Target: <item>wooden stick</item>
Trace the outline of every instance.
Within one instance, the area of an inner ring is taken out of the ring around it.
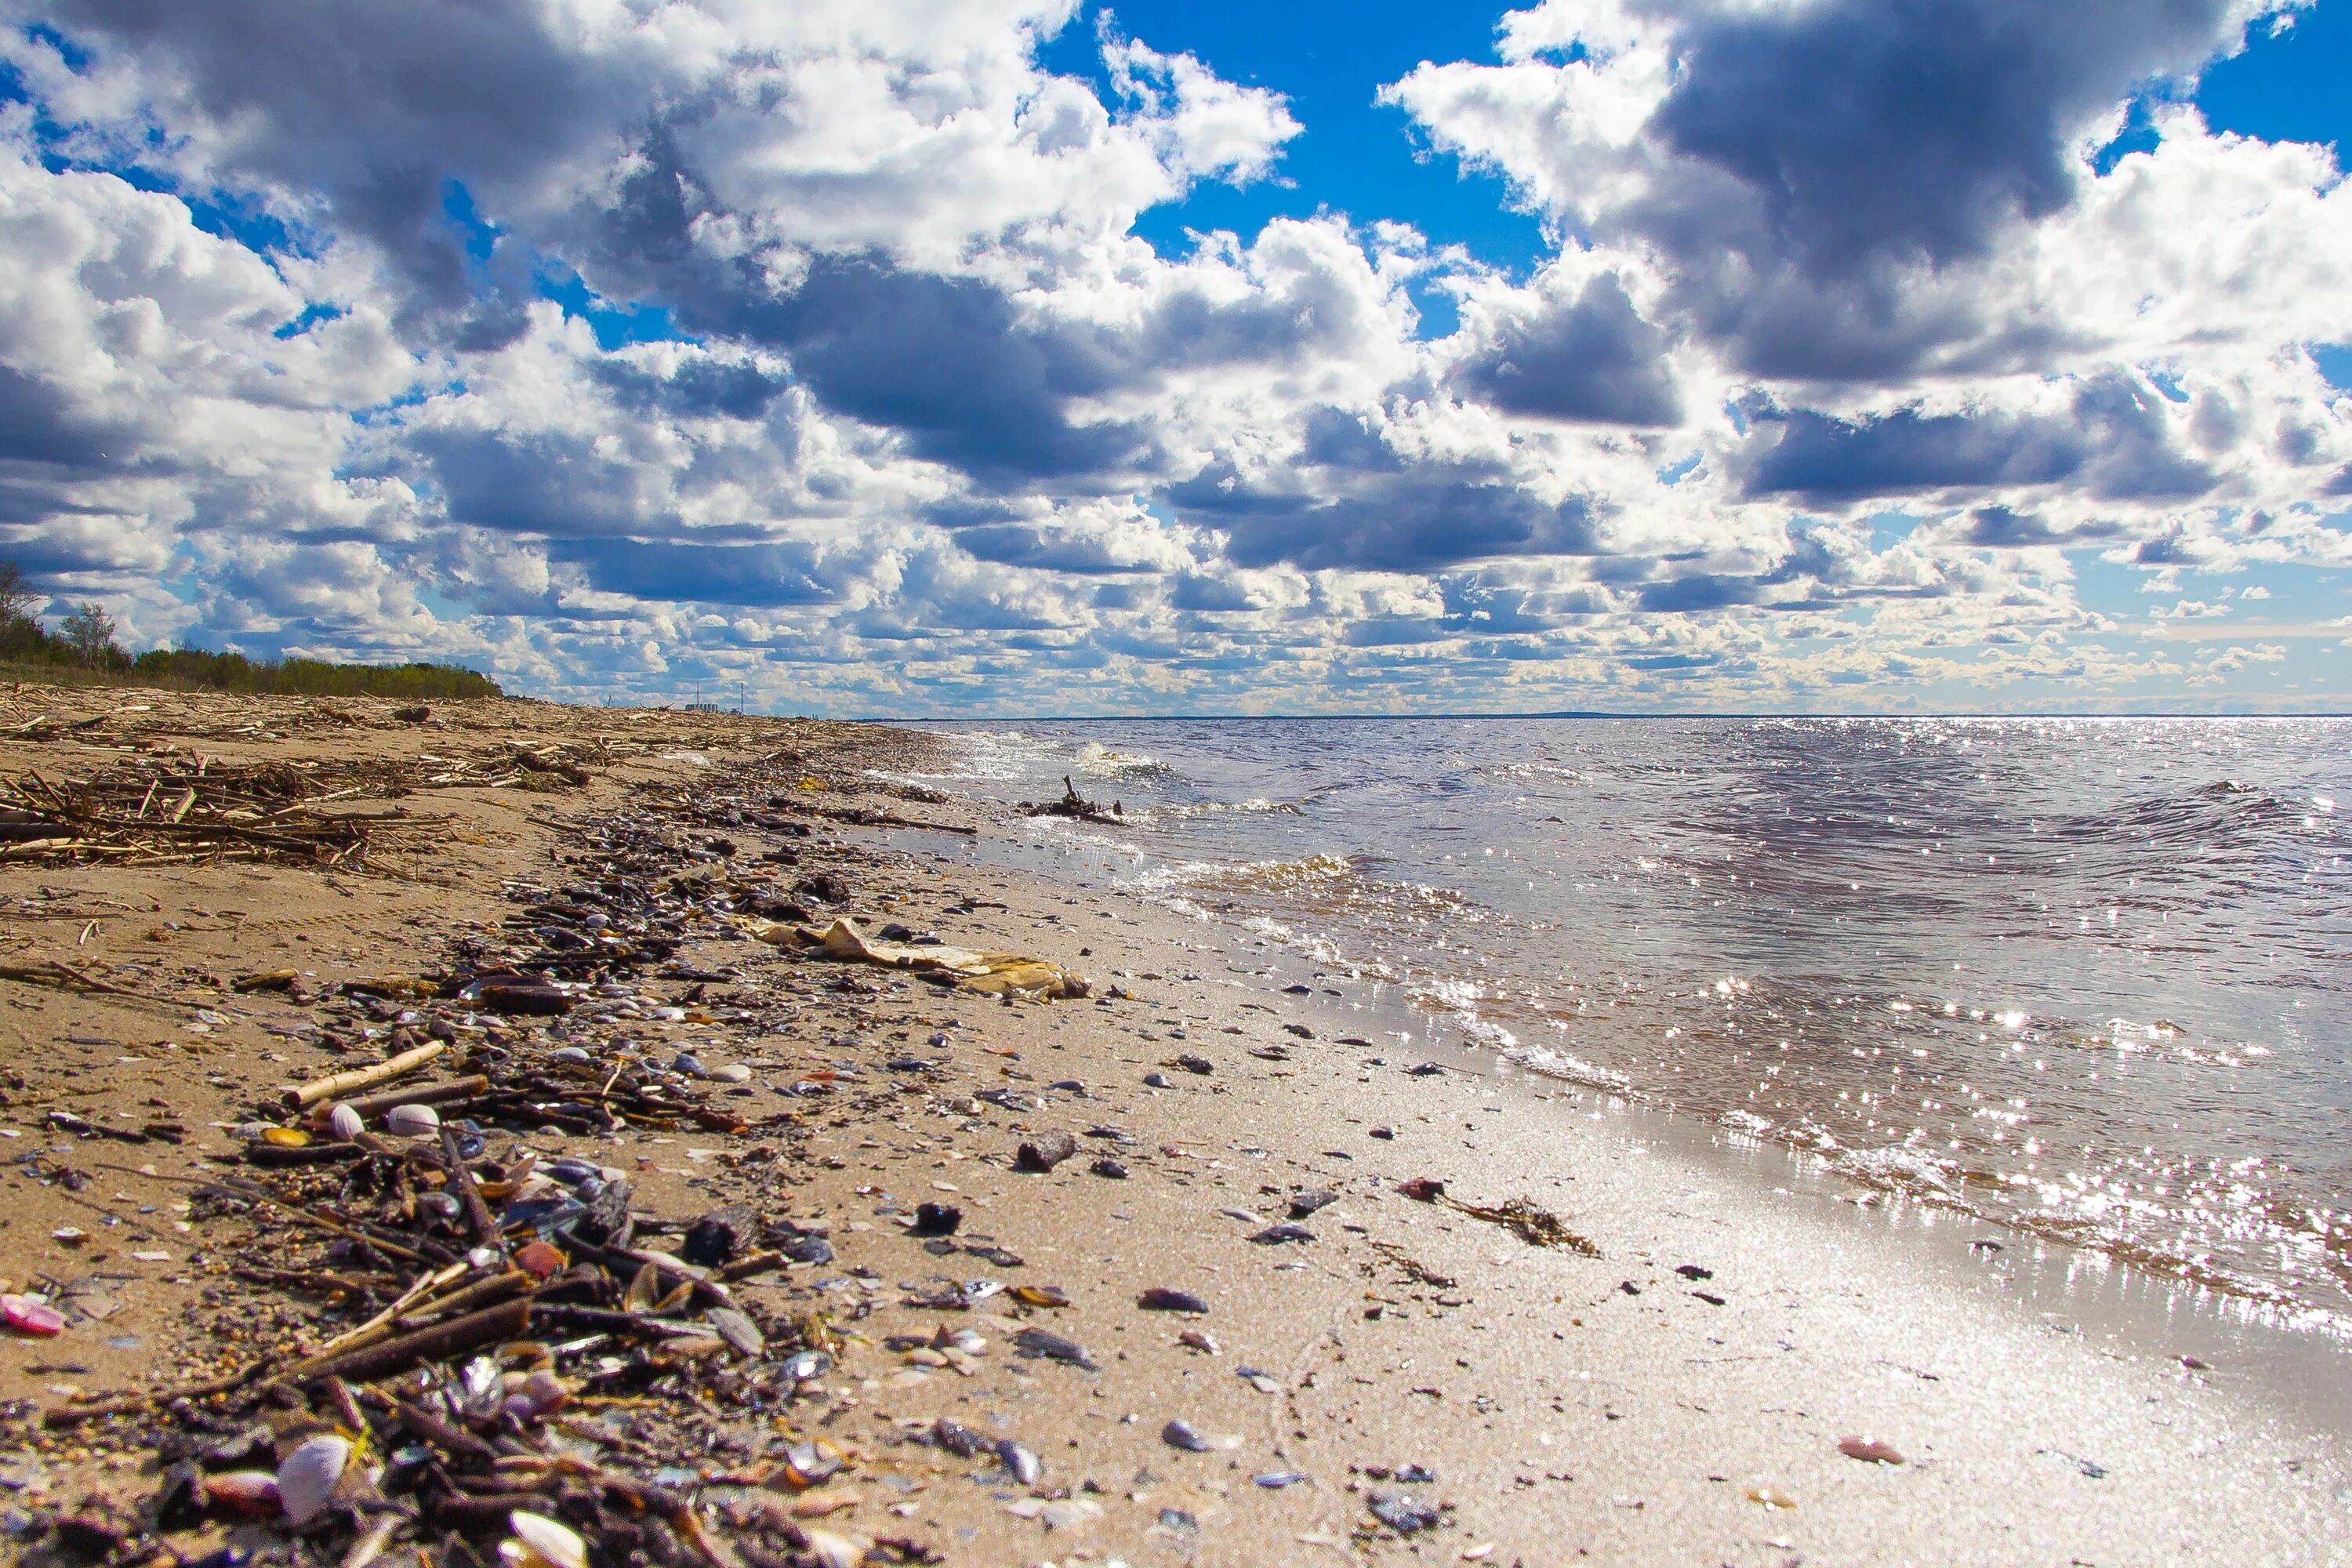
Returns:
[[[430,1040],[372,1067],[345,1070],[284,1091],[283,1101],[290,1109],[304,1109],[324,1099],[354,1090],[367,1089],[415,1072],[442,1055],[448,1048],[446,1041]]]
[[[120,1414],[132,1414],[183,1398],[201,1398],[231,1391],[255,1377],[257,1368],[226,1378],[89,1403],[56,1406],[43,1413],[43,1426],[57,1429]]]
[[[420,1362],[442,1360],[521,1336],[530,1319],[530,1302],[520,1299],[373,1344],[296,1363],[289,1374],[309,1383],[332,1376],[365,1381],[397,1373]]]
[[[463,1156],[456,1130],[444,1124],[439,1130],[439,1139],[449,1180],[457,1188],[477,1245],[491,1247],[502,1254],[507,1250],[495,1218],[490,1215],[470,1167]]]
[[[340,1100],[365,1119],[371,1120],[400,1105],[436,1106],[471,1098],[488,1090],[489,1081],[486,1076],[473,1075],[445,1083],[407,1089],[395,1089]],[[310,1113],[310,1121],[322,1123],[332,1106],[317,1104]]]

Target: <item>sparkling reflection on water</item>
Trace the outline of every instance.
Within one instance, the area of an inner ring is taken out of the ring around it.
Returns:
[[[1058,794],[1062,774],[1128,808],[1132,830],[1038,825],[1137,892],[1230,921],[1350,980],[1396,991],[1524,1065],[1713,1114],[1756,1133],[1821,1152],[1853,1173],[2282,1306],[2351,1317],[2352,889],[2338,799],[2352,806],[2352,721],[2331,720],[1769,720],[1156,721],[974,732],[957,787],[1011,800]]]

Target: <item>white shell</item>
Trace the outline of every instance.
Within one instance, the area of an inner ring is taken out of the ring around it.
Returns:
[[[436,1134],[440,1126],[437,1111],[429,1105],[400,1105],[391,1109],[384,1120],[385,1130],[394,1135],[404,1137],[428,1137]]]
[[[500,1557],[517,1568],[588,1568],[584,1542],[579,1533],[551,1517],[518,1510],[509,1517],[514,1539],[500,1544]]]
[[[297,1525],[307,1521],[325,1508],[348,1465],[352,1448],[348,1439],[331,1434],[311,1437],[296,1447],[278,1467],[276,1479],[285,1516]]]
[[[347,1142],[356,1137],[364,1129],[364,1121],[360,1113],[348,1105],[340,1103],[332,1109],[328,1120],[329,1128],[337,1138]]]
[[[814,1527],[804,1529],[809,1551],[824,1568],[857,1568],[866,1558],[867,1547],[864,1540]]]
[[[709,1076],[717,1080],[739,1084],[750,1081],[752,1076],[752,1069],[746,1064],[730,1064],[712,1069]]]

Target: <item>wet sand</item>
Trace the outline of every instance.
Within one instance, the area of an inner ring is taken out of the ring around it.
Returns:
[[[1345,1014],[1227,967],[1213,930],[1024,870],[973,867],[940,835],[812,816],[793,875],[831,869],[849,884],[840,912],[1048,959],[1092,977],[1090,999],[1010,1004],[781,951],[714,919],[678,957],[732,981],[742,1020],[635,1019],[635,1042],[757,1067],[743,1111],[766,1130],[520,1139],[630,1172],[641,1212],[683,1221],[734,1201],[826,1234],[837,1258],[742,1280],[736,1296],[772,1324],[819,1308],[858,1337],[784,1415],[712,1415],[729,1447],[629,1457],[698,1491],[721,1544],[746,1488],[711,1481],[797,1433],[848,1451],[850,1504],[824,1521],[849,1535],[912,1537],[958,1563],[1386,1562],[2329,1563],[2352,1552],[2341,1429],[2264,1394],[2187,1324],[2174,1360],[1984,1293],[1804,1193],[1783,1193],[1538,1084],[1508,1084],[1387,1045],[1342,1045]],[[920,742],[899,731],[502,703],[448,705],[423,728],[367,704],[25,690],[5,698],[0,730],[58,720],[0,746],[0,778],[89,773],[142,738],[230,760],[432,753],[603,734],[609,760],[565,792],[437,786],[401,804],[447,817],[396,879],[287,866],[0,867],[0,962],[67,961],[145,994],[124,998],[0,981],[7,1205],[0,1212],[0,1272],[12,1290],[69,1283],[85,1309],[61,1337],[0,1342],[2,1507],[27,1515],[153,1490],[152,1427],[131,1420],[44,1434],[37,1413],[72,1399],[201,1379],[270,1333],[315,1344],[352,1320],[249,1272],[265,1247],[299,1250],[249,1215],[187,1208],[184,1179],[243,1167],[236,1129],[280,1087],[364,1060],[309,1044],[317,1012],[279,994],[226,994],[206,978],[293,966],[322,997],[338,979],[431,972],[518,909],[505,879],[554,886],[584,818],[665,805],[785,748],[815,762],[811,805],[1012,832],[955,803],[908,803],[864,777]],[[1479,1208],[1528,1198],[1594,1244],[1600,1256],[1530,1245],[1505,1227],[1396,1191],[1416,1176]],[[914,1440],[944,1416],[1042,1458],[1034,1485]],[[1064,1292],[1066,1309],[990,1296],[965,1311],[905,1306],[906,1298],[979,1277]],[[884,1342],[949,1323],[989,1342],[967,1370],[917,1364]],[[932,1252],[901,1223],[925,1201],[961,1207],[960,1245],[1008,1249],[1020,1262]],[[176,1121],[184,1141],[132,1143],[55,1130],[58,1109],[127,1129]],[[1087,1348],[1097,1370],[1013,1354],[1019,1331],[1042,1328]],[[1014,1147],[1058,1130],[1083,1146],[1047,1174],[1014,1171]],[[1302,1190],[1339,1195],[1299,1221],[1312,1239],[1260,1242]],[[1370,1504],[1423,1503],[1440,1522],[1401,1535]],[[1201,1316],[1139,1309],[1152,1287],[1198,1295]],[[755,826],[729,834],[737,867],[781,842]],[[1900,1465],[1846,1458],[1847,1437],[1890,1445]],[[1180,1418],[1210,1444],[1189,1453],[1162,1437]],[[775,1090],[843,1068],[822,1096]],[[191,1558],[218,1531],[172,1540]]]

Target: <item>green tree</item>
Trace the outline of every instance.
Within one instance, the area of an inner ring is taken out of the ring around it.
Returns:
[[[115,643],[116,623],[103,606],[93,601],[85,601],[65,617],[58,634],[79,661],[93,668],[101,668],[122,657]]]

